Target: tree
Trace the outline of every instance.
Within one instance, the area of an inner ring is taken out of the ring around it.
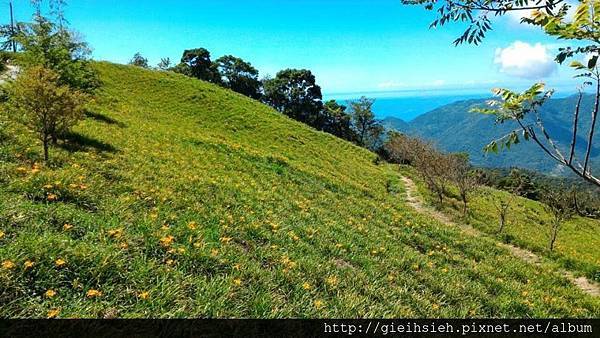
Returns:
[[[463,215],[467,217],[468,209],[468,203],[471,193],[477,188],[478,184],[476,178],[473,174],[469,162],[468,154],[450,154],[448,160],[449,161],[450,173],[452,180],[458,189],[461,200],[463,204]]]
[[[575,56],[590,56],[585,62],[572,61],[570,66],[580,73],[575,76],[584,79],[584,85],[590,85],[594,87],[595,104],[591,112],[591,119],[587,130],[585,151],[581,154],[576,154],[578,136],[581,132],[579,125],[583,93],[580,89],[578,104],[574,107],[572,129],[572,140],[568,149],[561,148],[545,127],[538,109],[554,92],[544,90],[544,84],[537,83],[523,93],[518,93],[505,89],[494,89],[494,93],[502,99],[491,101],[492,109],[475,109],[479,112],[495,115],[498,122],[515,121],[519,127],[503,137],[493,141],[486,147],[486,151],[498,152],[499,144],[501,149],[509,149],[511,145],[519,143],[521,139],[533,141],[545,154],[592,185],[600,186],[600,179],[592,173],[590,158],[600,106],[600,71],[596,65],[600,54],[600,6],[598,0],[579,0],[573,19],[567,16],[572,5],[567,0],[499,0],[401,0],[406,4],[424,5],[427,10],[436,10],[438,16],[430,27],[442,26],[452,22],[466,22],[468,26],[462,35],[455,40],[454,44],[468,43],[479,44],[491,28],[491,17],[498,17],[510,12],[523,12],[522,23],[539,27],[549,36],[563,40],[577,42],[575,46],[560,48],[555,61],[561,64]]]
[[[203,48],[196,48],[198,49],[185,50],[182,56],[180,65],[175,70],[188,76],[213,83],[220,84],[220,77],[215,64],[211,60],[210,52]]]
[[[135,66],[147,69],[149,68],[149,64],[148,59],[142,56],[141,53],[137,52],[130,61],[129,64]]]
[[[573,209],[570,197],[567,191],[561,187],[549,187],[544,189],[542,195],[542,199],[545,204],[546,210],[552,215],[550,239],[549,240],[549,250],[553,251],[556,240],[560,229],[563,223],[573,217],[575,213],[574,209]]]
[[[17,41],[17,37],[26,29],[26,24],[20,22],[13,25],[9,24],[0,25],[0,39],[2,39],[2,42],[0,42],[0,50],[5,51],[14,51],[20,49]]]
[[[513,201],[513,195],[508,195],[510,196],[506,198],[502,198],[494,202],[493,204],[498,214],[499,220],[499,224],[498,233],[502,233],[507,222],[507,216]]]
[[[355,101],[350,104],[350,114],[352,118],[353,125],[357,135],[357,141],[360,146],[373,150],[377,148],[384,130],[379,121],[375,119],[375,115],[372,109],[374,101],[373,99],[369,99],[363,96],[359,100]]]
[[[161,70],[165,71],[170,69],[172,64],[171,59],[167,57],[168,58],[161,58],[161,60],[158,64],[157,67],[160,71]]]
[[[89,61],[90,50],[87,44],[70,31],[62,24],[57,24],[40,15],[35,15],[32,23],[24,24],[23,28],[16,34],[16,40],[21,47],[22,52],[18,59],[24,68],[40,66],[54,71],[59,74],[59,82],[69,86],[73,89],[83,91],[90,94],[101,85],[97,73],[92,67]]]
[[[388,135],[381,152],[383,157],[389,162],[393,163],[416,166],[416,156],[418,155],[417,151],[423,151],[427,149],[428,145],[419,139],[408,136],[392,130]]]
[[[505,190],[507,190],[514,194],[530,199],[535,200],[539,200],[539,193],[538,189],[528,174],[519,169],[512,169],[506,178],[503,178],[500,183],[500,187]]]
[[[85,94],[60,83],[60,75],[55,71],[39,66],[26,69],[12,84],[10,88],[9,109],[22,118],[22,122],[37,134],[43,145],[44,159],[47,163],[49,156],[49,145],[55,135],[65,133],[79,121],[83,118],[83,106],[86,100]]]
[[[323,107],[323,114],[326,121],[323,130],[324,131],[346,140],[352,142],[356,142],[356,135],[352,127],[352,120],[350,115],[346,111],[347,107],[339,104],[334,100],[328,100]]]
[[[286,69],[277,73],[275,78],[267,79],[264,83],[264,101],[282,113],[296,120],[304,123],[321,130],[323,129],[324,122],[322,98],[321,88],[316,83],[315,76],[308,70]]]
[[[249,63],[240,58],[229,55],[219,58],[214,62],[216,68],[219,73],[221,82],[225,87],[254,99],[260,99],[261,95],[261,83],[258,77],[260,72]]]

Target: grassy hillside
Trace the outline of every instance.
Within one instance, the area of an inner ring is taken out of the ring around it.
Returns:
[[[65,144],[51,152],[53,160],[49,166],[41,166],[39,146],[27,132],[3,117],[0,147],[0,317],[330,317],[556,317],[599,317],[600,301],[582,293],[556,273],[523,263],[489,241],[467,237],[461,232],[414,213],[404,204],[398,171],[392,166],[375,164],[375,156],[348,143],[305,127],[254,101],[212,85],[178,75],[104,63],[96,64],[105,86],[87,117]]]
[[[554,252],[548,251],[548,243],[551,231],[551,215],[541,203],[487,187],[481,187],[471,196],[468,223],[477,229],[494,237],[501,241],[514,244],[520,247],[528,249],[545,257],[566,269],[600,282],[600,250],[600,221],[590,218],[576,217],[568,221],[561,227]],[[451,191],[451,195],[446,201],[444,211],[460,222],[465,222],[460,199],[457,191]],[[507,215],[507,223],[502,233],[498,233],[499,223],[499,216],[495,204],[502,200],[512,202]],[[422,181],[418,185],[421,194],[427,196],[432,206],[436,201],[436,197],[427,190]],[[404,172],[419,181],[417,176],[409,168],[405,168]]]

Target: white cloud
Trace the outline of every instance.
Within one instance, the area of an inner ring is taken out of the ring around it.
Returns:
[[[447,83],[446,82],[445,80],[437,80],[433,81],[432,85],[435,86],[443,86]]]
[[[557,66],[552,55],[549,52],[548,47],[538,43],[534,45],[519,41],[515,41],[514,43],[504,49],[500,48],[497,49],[494,61],[499,67],[500,72],[505,73],[509,75],[527,79],[538,79],[550,76],[556,70]]]

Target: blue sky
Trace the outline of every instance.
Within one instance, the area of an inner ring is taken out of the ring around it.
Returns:
[[[518,87],[541,79],[553,86],[572,85],[571,73],[564,69],[557,69],[543,54],[551,58],[558,44],[535,29],[518,24],[517,18],[508,17],[497,20],[493,30],[482,46],[453,46],[452,41],[462,32],[463,26],[455,25],[435,30],[427,29],[434,16],[422,8],[405,6],[398,0],[259,0],[230,1],[206,0],[186,1],[74,0],[69,2],[66,15],[73,29],[81,33],[93,48],[93,59],[126,63],[138,50],[155,65],[164,56],[178,61],[185,48],[206,47],[215,58],[228,53],[248,60],[264,75],[273,75],[282,68],[307,68],[314,72],[325,94],[390,90],[468,88],[472,90],[483,90],[500,85]],[[30,15],[29,0],[15,0],[17,20],[28,20]],[[530,58],[515,65],[514,57],[531,54]]]

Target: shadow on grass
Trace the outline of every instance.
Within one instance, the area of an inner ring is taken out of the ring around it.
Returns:
[[[93,119],[99,122],[105,123],[111,125],[115,125],[121,128],[125,128],[126,126],[125,124],[103,114],[91,111],[86,111],[85,116]]]
[[[101,152],[107,152],[114,153],[118,151],[118,149],[111,145],[107,143],[94,139],[82,134],[74,132],[72,132],[64,136],[64,142],[60,143],[59,146],[64,149],[71,152],[76,152],[94,150]]]

